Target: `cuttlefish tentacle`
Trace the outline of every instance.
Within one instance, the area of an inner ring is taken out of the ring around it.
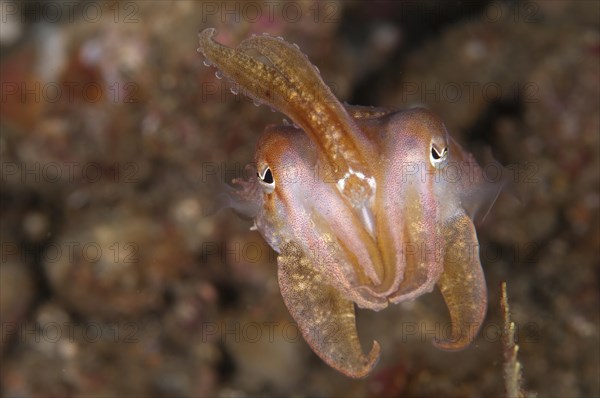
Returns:
[[[306,57],[296,47],[276,38],[268,36],[258,36],[245,40],[239,49],[228,48],[214,41],[215,29],[209,28],[199,34],[199,49],[209,61],[217,66],[224,75],[238,83],[251,98],[266,103],[285,114],[306,132],[316,144],[325,161],[332,165],[338,177],[338,189],[355,207],[360,208],[370,204],[375,188],[375,180],[361,148],[366,147],[368,143],[362,138],[364,135]],[[250,55],[249,50],[256,50],[270,61],[269,65]]]
[[[298,245],[292,242],[282,244],[280,254],[278,258],[278,277],[281,291],[285,304],[296,322],[303,336],[316,354],[323,359],[326,363],[350,377],[358,378],[366,376],[377,363],[380,353],[380,345],[375,341],[368,356],[363,354],[356,329],[355,310],[353,302],[344,298],[339,291],[327,283],[322,273],[317,272],[309,259],[304,254]]]
[[[487,292],[485,280],[479,257],[479,248],[474,225],[471,219],[466,214],[460,214],[449,222],[444,230],[446,245],[446,252],[444,258],[444,271],[438,281],[438,285],[450,312],[452,324],[451,335],[447,338],[433,342],[437,347],[447,350],[461,350],[471,343],[482,325],[485,316],[487,305]]]

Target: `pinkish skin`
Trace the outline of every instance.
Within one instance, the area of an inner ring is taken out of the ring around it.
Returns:
[[[342,105],[332,94],[308,59],[294,46],[271,36],[254,36],[242,42],[236,50],[213,42],[214,28],[200,32],[200,52],[228,78],[237,82],[249,96],[285,113],[296,126],[268,126],[258,142],[255,157],[258,176],[247,181],[234,181],[242,188],[233,195],[240,209],[252,209],[255,227],[278,254],[278,271],[280,287],[285,303],[311,348],[329,365],[348,376],[357,378],[366,376],[379,360],[380,346],[376,341],[368,355],[363,354],[357,334],[354,303],[363,308],[380,310],[388,305],[414,299],[438,286],[447,304],[452,322],[452,336],[434,341],[437,347],[447,350],[461,350],[474,339],[484,319],[487,306],[487,290],[479,258],[478,245],[473,219],[480,212],[490,209],[502,184],[485,183],[479,165],[448,134],[443,123],[426,109],[395,110]],[[270,62],[264,63],[250,52],[255,50]]]

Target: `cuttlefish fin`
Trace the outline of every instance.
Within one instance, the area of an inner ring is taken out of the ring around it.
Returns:
[[[316,354],[332,367],[350,377],[359,378],[366,376],[378,362],[380,351],[380,345],[375,341],[368,356],[363,354],[356,329],[355,310],[353,302],[346,299],[332,286],[327,283],[298,245],[292,242],[281,245],[281,254],[278,258],[278,275],[282,296],[287,307],[296,322],[303,336]]]
[[[433,342],[437,347],[446,350],[460,350],[470,344],[477,334],[485,317],[487,305],[487,290],[484,276],[479,259],[479,247],[474,225],[471,219],[466,214],[462,213],[453,218],[444,229],[446,248],[444,259],[444,269],[438,283],[441,292],[449,310],[451,319],[451,335],[443,339],[437,339]]]

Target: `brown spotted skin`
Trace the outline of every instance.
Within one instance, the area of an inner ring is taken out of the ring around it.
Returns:
[[[294,126],[268,126],[257,144],[255,158],[259,175],[247,181],[234,181],[241,189],[233,193],[235,200],[249,202],[256,228],[278,254],[278,278],[284,301],[309,345],[326,363],[350,377],[365,377],[379,359],[380,347],[376,341],[368,354],[364,354],[357,335],[354,305],[379,311],[389,305],[416,298],[438,286],[450,312],[451,334],[435,339],[434,345],[447,350],[463,349],[474,339],[484,319],[487,306],[487,290],[479,258],[478,244],[473,219],[491,206],[502,185],[485,181],[480,166],[450,136],[441,120],[425,109],[402,110],[341,105],[325,84],[316,69],[294,45],[270,36],[254,36],[244,41],[236,48],[228,48],[214,41],[215,29],[207,29],[200,33],[200,52],[231,81],[237,83],[245,94],[282,112],[293,121]]]

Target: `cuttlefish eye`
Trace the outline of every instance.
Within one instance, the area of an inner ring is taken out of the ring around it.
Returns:
[[[435,167],[438,167],[447,157],[448,150],[446,146],[440,148],[435,144],[432,143],[431,148],[430,156],[430,160],[431,164]]]
[[[271,170],[269,166],[265,166],[262,170],[262,172],[257,172],[257,175],[259,182],[264,189],[266,193],[272,193],[275,187],[275,183],[273,175]]]

